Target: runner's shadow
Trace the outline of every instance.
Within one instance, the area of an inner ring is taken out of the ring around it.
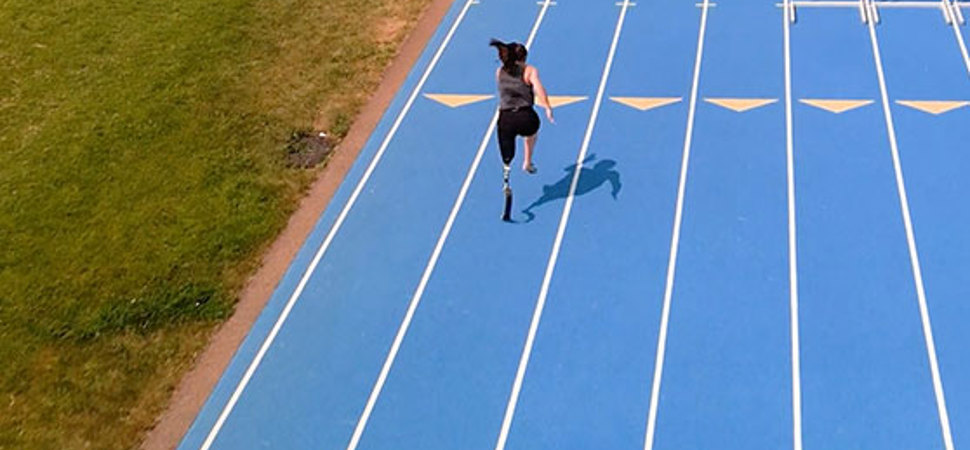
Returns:
[[[580,169],[580,174],[576,189],[575,196],[582,196],[598,188],[608,182],[612,186],[611,194],[615,201],[622,186],[619,172],[614,169],[616,162],[610,159],[597,161],[591,168],[586,166],[597,158],[593,153],[583,161],[583,165]],[[576,167],[575,163],[563,169],[567,173],[554,184],[543,186],[543,195],[522,211],[527,216],[525,223],[531,222],[535,217],[533,210],[547,203],[561,199],[565,199],[568,195]]]

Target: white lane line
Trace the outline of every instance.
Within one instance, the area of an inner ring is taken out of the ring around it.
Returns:
[[[209,449],[265,355],[301,294],[319,262],[331,243],[373,172],[396,132],[451,39],[472,4],[472,0],[468,0],[443,40],[395,121],[356,187],[302,277],[298,285],[286,304],[282,312],[240,381],[200,448],[204,450]]]
[[[939,371],[936,352],[921,271],[904,181],[892,117],[881,57],[874,25],[870,22],[869,31],[878,77],[885,120],[888,132],[898,194],[901,206],[912,270],[915,283],[925,343],[929,361],[943,439],[946,450],[953,450],[953,443],[942,383]]]
[[[794,168],[792,97],[791,78],[791,49],[790,26],[794,12],[794,6],[789,0],[785,0],[784,32],[785,96],[786,143],[788,212],[788,241],[789,253],[791,360],[792,382],[793,449],[802,450],[802,433],[800,365],[799,308],[797,266],[796,223]]]
[[[656,351],[655,368],[653,379],[644,448],[648,450],[652,450],[654,441],[656,421],[665,353],[671,303],[679,244],[680,232],[683,212],[684,198],[698,92],[700,72],[703,54],[703,48],[709,4],[709,0],[705,0],[701,16],[687,123],[675,212],[661,319]]]
[[[511,391],[496,447],[496,450],[501,450],[505,447],[518,400],[523,380],[531,354],[538,326],[540,322],[552,277],[570,214],[582,167],[596,122],[598,114],[600,108],[627,10],[631,4],[628,0],[624,0],[622,6],[615,29],[612,42],[603,71],[591,114],[573,174],[569,192],[565,202],[558,229],[530,326]]]
[[[404,318],[401,323],[397,333],[363,411],[358,421],[347,449],[352,450],[357,448],[370,416],[378,399],[404,339],[409,329],[411,322],[435,267],[441,252],[463,203],[496,126],[499,113],[497,108],[482,139],[474,160],[467,173],[463,184],[419,283],[413,295]],[[544,0],[525,45],[531,47],[549,6],[556,4],[550,0]]]
[[[970,74],[970,54],[968,54],[968,50],[965,42],[959,27],[960,27],[961,17],[953,17],[950,23],[955,35],[969,76]],[[957,16],[959,13],[959,6],[951,6],[946,0],[943,0],[947,7],[955,13],[951,16]],[[951,4],[955,5],[955,3]]]

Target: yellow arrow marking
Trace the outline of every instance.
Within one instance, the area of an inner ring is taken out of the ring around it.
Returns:
[[[471,95],[449,94],[424,94],[425,97],[432,100],[453,108],[459,107],[493,98],[493,95]]]
[[[873,103],[873,100],[848,100],[826,99],[800,99],[799,102],[806,104],[837,114]]]
[[[610,97],[611,100],[639,110],[644,111],[660,107],[679,102],[683,99],[679,97],[614,97]]]
[[[915,101],[897,100],[896,103],[916,109],[931,114],[938,115],[962,107],[970,105],[970,101]]]
[[[777,102],[777,99],[740,98],[705,98],[704,100],[710,103],[738,112],[743,112],[773,103]]]
[[[589,97],[583,96],[549,96],[549,100],[553,108],[567,105],[579,102],[587,99]]]
[[[494,95],[476,95],[454,94],[424,94],[425,97],[432,100],[453,108],[462,106],[494,98]],[[586,100],[589,97],[583,96],[549,96],[549,100],[553,107],[565,106],[571,104]]]

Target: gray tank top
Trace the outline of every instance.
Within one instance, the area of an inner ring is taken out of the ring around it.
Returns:
[[[500,109],[511,109],[527,107],[531,107],[534,103],[534,97],[533,88],[523,80],[524,68],[520,66],[520,72],[518,76],[511,75],[503,70],[499,69],[498,88],[500,99]]]

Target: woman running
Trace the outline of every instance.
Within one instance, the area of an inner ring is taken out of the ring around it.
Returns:
[[[527,50],[524,45],[515,42],[507,43],[492,39],[490,45],[497,48],[502,65],[496,72],[496,76],[500,101],[500,111],[497,126],[497,136],[507,179],[509,167],[515,155],[516,136],[524,136],[525,154],[522,169],[528,173],[534,174],[536,169],[532,161],[532,157],[541,121],[533,108],[535,95],[539,95],[540,103],[545,109],[547,118],[551,123],[555,123],[550,103],[546,92],[541,82],[536,67],[526,64]]]

